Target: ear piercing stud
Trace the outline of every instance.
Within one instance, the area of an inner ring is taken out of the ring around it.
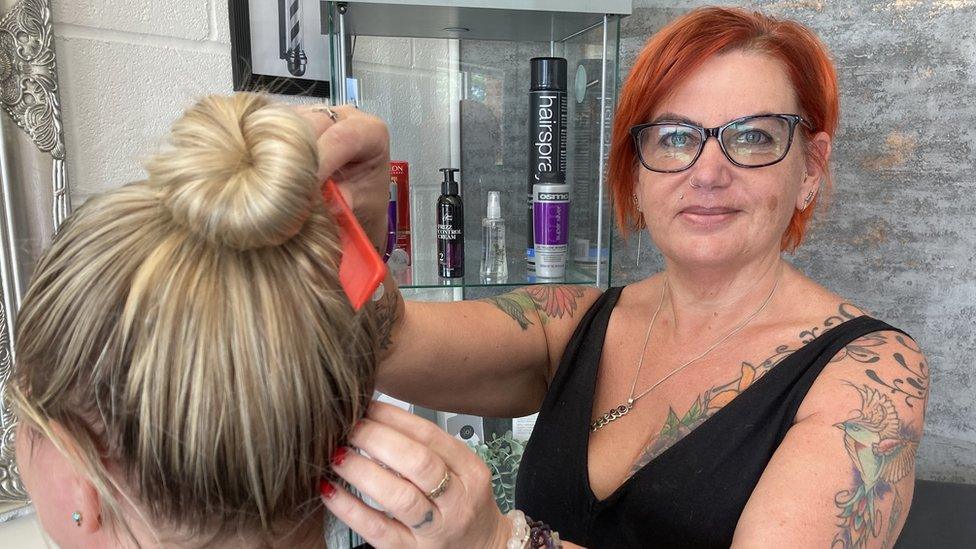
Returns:
[[[71,518],[74,522],[77,527],[80,527],[82,522],[82,515],[80,512],[76,511],[72,513]]]

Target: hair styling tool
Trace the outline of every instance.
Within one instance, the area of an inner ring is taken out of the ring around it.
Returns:
[[[333,180],[327,179],[323,187],[323,196],[326,203],[331,205],[338,224],[341,250],[342,255],[339,268],[339,281],[354,309],[358,311],[365,303],[369,301],[386,276],[387,268],[339,191]]]

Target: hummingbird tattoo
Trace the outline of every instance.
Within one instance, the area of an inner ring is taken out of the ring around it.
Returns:
[[[840,510],[838,516],[842,530],[833,540],[832,547],[853,548],[865,547],[870,539],[880,535],[882,528],[882,514],[876,505],[889,490],[894,492],[893,512],[890,521],[889,532],[897,522],[901,499],[894,484],[913,471],[918,440],[903,428],[894,405],[888,397],[881,392],[866,385],[859,387],[851,385],[861,396],[861,406],[853,418],[835,425],[844,432],[845,448],[859,476],[853,490],[844,490],[835,495],[835,503]]]

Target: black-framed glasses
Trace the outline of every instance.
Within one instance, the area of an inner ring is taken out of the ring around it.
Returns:
[[[812,125],[797,114],[765,114],[738,118],[718,127],[706,128],[683,122],[658,122],[635,125],[630,130],[641,164],[649,170],[662,173],[673,173],[687,170],[698,160],[709,137],[715,137],[725,157],[734,165],[747,168],[758,168],[778,163],[788,154],[797,124],[803,124],[812,131]]]

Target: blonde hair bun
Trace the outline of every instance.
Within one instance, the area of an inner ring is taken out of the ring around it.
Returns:
[[[130,537],[138,545],[131,525],[142,524],[161,535],[150,545],[291,548],[322,545],[327,510],[318,503],[318,482],[330,474],[330,458],[368,407],[374,388],[382,310],[372,306],[353,312],[339,282],[340,243],[338,229],[318,193],[316,153],[311,128],[294,111],[255,93],[202,99],[174,124],[167,148],[148,162],[150,177],[88,198],[62,225],[50,248],[39,258],[17,319],[16,361],[10,377],[18,416],[58,446],[97,489],[105,531]]]
[[[229,96],[209,96],[201,99],[173,124],[168,145],[146,163],[150,183],[161,187],[163,200],[177,223],[213,244],[244,250],[280,245],[297,234],[309,216],[319,189],[317,174],[318,156],[310,126],[288,106],[272,102],[267,96],[253,93],[242,93]]]

